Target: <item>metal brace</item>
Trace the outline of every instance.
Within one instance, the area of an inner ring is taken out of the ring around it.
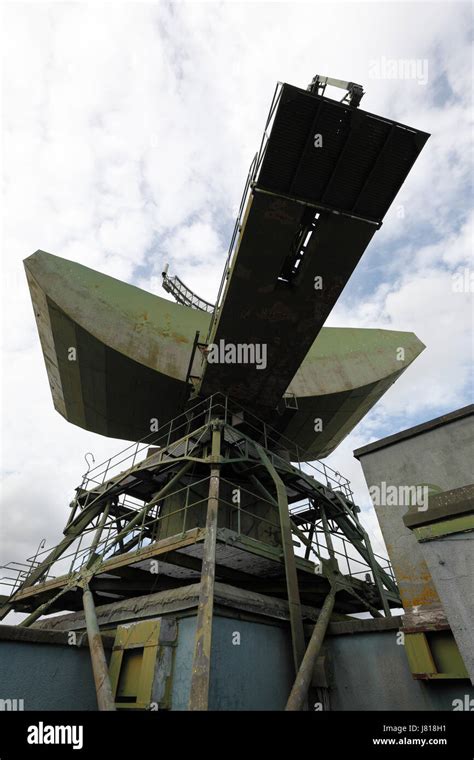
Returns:
[[[333,86],[347,91],[345,95],[340,102],[345,103],[353,107],[358,107],[363,96],[364,92],[362,85],[316,74],[311,82],[307,89],[310,93],[314,93],[323,96],[327,85]]]

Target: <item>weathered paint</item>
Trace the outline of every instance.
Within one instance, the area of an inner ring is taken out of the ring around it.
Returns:
[[[218,611],[214,616],[212,657],[210,679],[209,710],[283,710],[294,676],[290,635],[286,627],[273,624],[263,624],[239,618],[225,617]],[[197,617],[188,617],[179,620],[178,644],[175,653],[172,690],[172,710],[182,711],[188,708],[190,689],[193,646]]]
[[[474,641],[472,623],[474,608],[474,575],[472,517],[465,512],[469,506],[467,494],[471,492],[474,445],[474,407],[467,407],[366,446],[355,453],[360,459],[368,486],[381,485],[403,487],[429,483],[440,491],[429,496],[425,509],[419,510],[406,504],[391,505],[376,504],[375,509],[398,583],[405,612],[406,629],[413,632],[450,626],[470,677],[474,680]],[[452,506],[453,516],[448,517]]]
[[[416,679],[467,679],[468,675],[451,631],[435,631],[428,633],[405,633],[404,645],[411,671]]]
[[[210,314],[174,303],[71,261],[39,251],[24,261],[55,408],[70,422],[103,435],[135,441],[150,433],[150,419],[157,418],[162,426],[179,413],[190,391],[185,382],[192,354],[196,330],[203,340],[209,327]],[[292,439],[313,458],[327,455],[344,438],[423,349],[423,344],[411,333],[381,330],[323,327],[287,389],[288,394],[296,397],[298,409],[275,413],[272,422],[283,434]],[[198,351],[191,371],[195,374],[200,372],[200,356]],[[314,418],[321,418],[324,430],[314,433]],[[77,348],[77,361],[69,361],[68,349]],[[399,361],[398,348],[404,348],[405,356]]]
[[[419,542],[421,552],[427,564],[452,628],[455,632],[457,642],[461,648],[465,666],[474,684],[474,639],[472,622],[474,618],[474,485],[467,485],[432,495],[429,499],[428,509],[424,512],[410,511],[404,518],[404,522],[413,532]],[[450,645],[456,649],[455,642],[451,640]],[[446,645],[442,651],[450,651]]]
[[[346,635],[338,635],[330,636],[327,641],[327,652],[330,710],[420,711],[453,711],[456,701],[463,702],[466,694],[470,700],[474,695],[474,690],[467,680],[461,681],[438,680],[430,681],[414,679],[408,665],[405,649],[397,630],[377,633],[363,632]]]
[[[382,483],[399,488],[426,483],[434,484],[442,491],[465,485],[472,479],[472,463],[470,453],[472,445],[472,424],[466,417],[406,438],[366,451],[358,452],[368,487],[378,486]],[[408,610],[418,606],[427,607],[440,605],[440,599],[415,536],[403,523],[403,517],[410,505],[375,504],[375,509],[389,553],[400,590],[404,608]]]
[[[192,669],[192,676],[189,706],[190,710],[208,710],[211,654],[216,560],[217,526],[219,503],[220,462],[221,444],[221,428],[216,425],[212,434],[212,465],[210,473],[208,502],[207,507],[206,532],[204,541],[199,600]]]
[[[185,380],[196,330],[207,330],[209,315],[174,303],[78,264],[39,251],[24,261],[55,407],[68,420],[82,427],[108,436],[136,440],[150,433],[150,420],[157,417],[161,424],[176,415],[181,409],[187,395]],[[78,359],[70,361],[69,348],[76,349]]]
[[[97,711],[97,702],[90,657],[87,646],[78,647],[68,644],[66,634],[64,644],[50,644],[38,642],[25,642],[14,640],[0,640],[0,669],[1,697],[16,700],[23,700],[24,711]]]
[[[118,626],[110,660],[109,672],[116,709],[151,709],[153,703],[154,709],[167,709],[169,705],[169,677],[171,672],[172,652],[169,648],[175,645],[177,633],[177,627],[173,617],[164,619],[139,621],[125,626]]]
[[[424,525],[413,529],[418,541],[427,541],[457,533],[466,533],[474,530],[474,514],[452,518],[454,519],[440,521],[428,525]]]
[[[84,611],[88,637],[88,641],[96,690],[98,709],[101,711],[114,711],[115,709],[107,662],[95,611],[95,607],[92,594],[87,585],[84,590],[83,597]]]
[[[254,409],[275,408],[298,369],[376,230],[374,225],[328,213],[320,215],[316,231],[311,238],[303,265],[304,270],[293,284],[279,281],[279,275],[300,227],[304,209],[299,203],[258,194],[249,200],[251,206],[229,278],[218,320],[210,337],[210,343],[266,345],[266,364],[265,368],[247,364],[206,363],[200,388],[204,396],[220,391]],[[315,279],[318,275],[324,282],[322,289],[315,289]]]
[[[345,624],[331,624],[324,645],[326,670],[329,687],[329,706],[331,710],[452,711],[455,705],[474,698],[474,688],[466,681],[438,680],[434,682],[412,679],[403,645],[399,643],[398,628],[400,620],[390,630],[376,630],[373,621],[351,621],[349,634],[334,631]],[[230,608],[225,617],[219,609],[214,617],[213,657],[211,665],[210,710],[283,710],[294,679],[289,626],[270,618],[264,621],[244,619],[239,611],[232,614]],[[24,710],[97,710],[89,655],[85,646],[66,645],[67,633],[64,644],[0,640],[0,676],[3,692],[13,699],[25,699]],[[172,710],[187,710],[191,675],[192,647],[195,632],[196,616],[179,618],[170,698]],[[148,606],[134,610],[132,605],[129,612],[131,621],[151,614]],[[111,627],[110,614],[103,617]],[[236,644],[236,633],[240,634],[240,644]],[[65,630],[72,630],[69,622]],[[374,630],[363,630],[370,625]]]
[[[316,663],[326,632],[334,606],[336,589],[332,588],[324,602],[317,622],[314,627],[313,632],[288,700],[286,707],[286,711],[292,711],[301,710],[306,701]]]
[[[285,569],[286,585],[289,604],[295,674],[299,669],[304,656],[305,650],[302,615],[294,548],[287,494],[284,483],[273,466],[263,448],[257,445],[257,450],[261,459],[269,473],[275,486],[279,512]]]

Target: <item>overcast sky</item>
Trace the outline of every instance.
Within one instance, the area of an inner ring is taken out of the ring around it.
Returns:
[[[361,83],[366,91],[361,107],[433,134],[331,316],[328,325],[413,330],[428,348],[328,461],[351,479],[379,552],[382,547],[361,469],[351,451],[364,444],[472,402],[472,294],[468,286],[472,273],[471,96],[470,55],[471,13],[469,3],[332,3],[22,3],[3,4],[3,109],[2,356],[2,562],[33,555],[41,538],[56,544],[68,515],[68,505],[86,467],[83,455],[90,450],[98,461],[122,449],[124,444],[73,427],[54,411],[22,263],[37,248],[84,264],[164,296],[160,275],[164,262],[201,296],[214,301],[250,160],[258,147],[276,81],[306,87],[316,72]],[[415,61],[415,77],[386,78],[389,61]]]

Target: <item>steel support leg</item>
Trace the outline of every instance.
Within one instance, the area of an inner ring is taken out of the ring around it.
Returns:
[[[115,707],[109,675],[108,668],[96,615],[95,607],[92,594],[87,585],[83,594],[83,601],[88,640],[91,658],[99,711],[115,711]]]
[[[213,430],[212,447],[212,456],[206,525],[206,532],[203,549],[203,556],[194,648],[189,706],[189,710],[208,710],[210,673],[215,572],[220,470],[219,462],[220,456],[220,429]]]
[[[306,702],[308,692],[317,658],[319,654],[334,606],[335,596],[335,590],[333,587],[326,598],[317,621],[314,627],[313,632],[287,703],[286,708],[287,711],[294,711],[301,710],[304,706]]]
[[[54,602],[67,592],[70,589],[66,587],[60,590],[57,594],[52,597],[47,601],[39,606],[19,624],[19,627],[27,627],[37,620],[40,617],[52,606]]]
[[[111,504],[110,499],[106,504],[106,505],[96,529],[95,533],[90,549],[90,558],[93,558],[100,541],[106,521],[108,517]]]
[[[295,670],[297,673],[304,655],[305,645],[299,590],[293,543],[291,523],[285,486],[262,447],[257,444],[256,446],[263,464],[269,473],[276,487],[281,529],[287,588]]]

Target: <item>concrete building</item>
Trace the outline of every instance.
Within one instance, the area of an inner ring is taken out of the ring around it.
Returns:
[[[461,677],[467,671],[472,681],[474,677],[474,500],[473,473],[474,451],[474,406],[471,405],[355,450],[354,455],[360,460],[398,583],[405,612],[403,629],[407,635],[406,646],[412,672],[421,678]]]

